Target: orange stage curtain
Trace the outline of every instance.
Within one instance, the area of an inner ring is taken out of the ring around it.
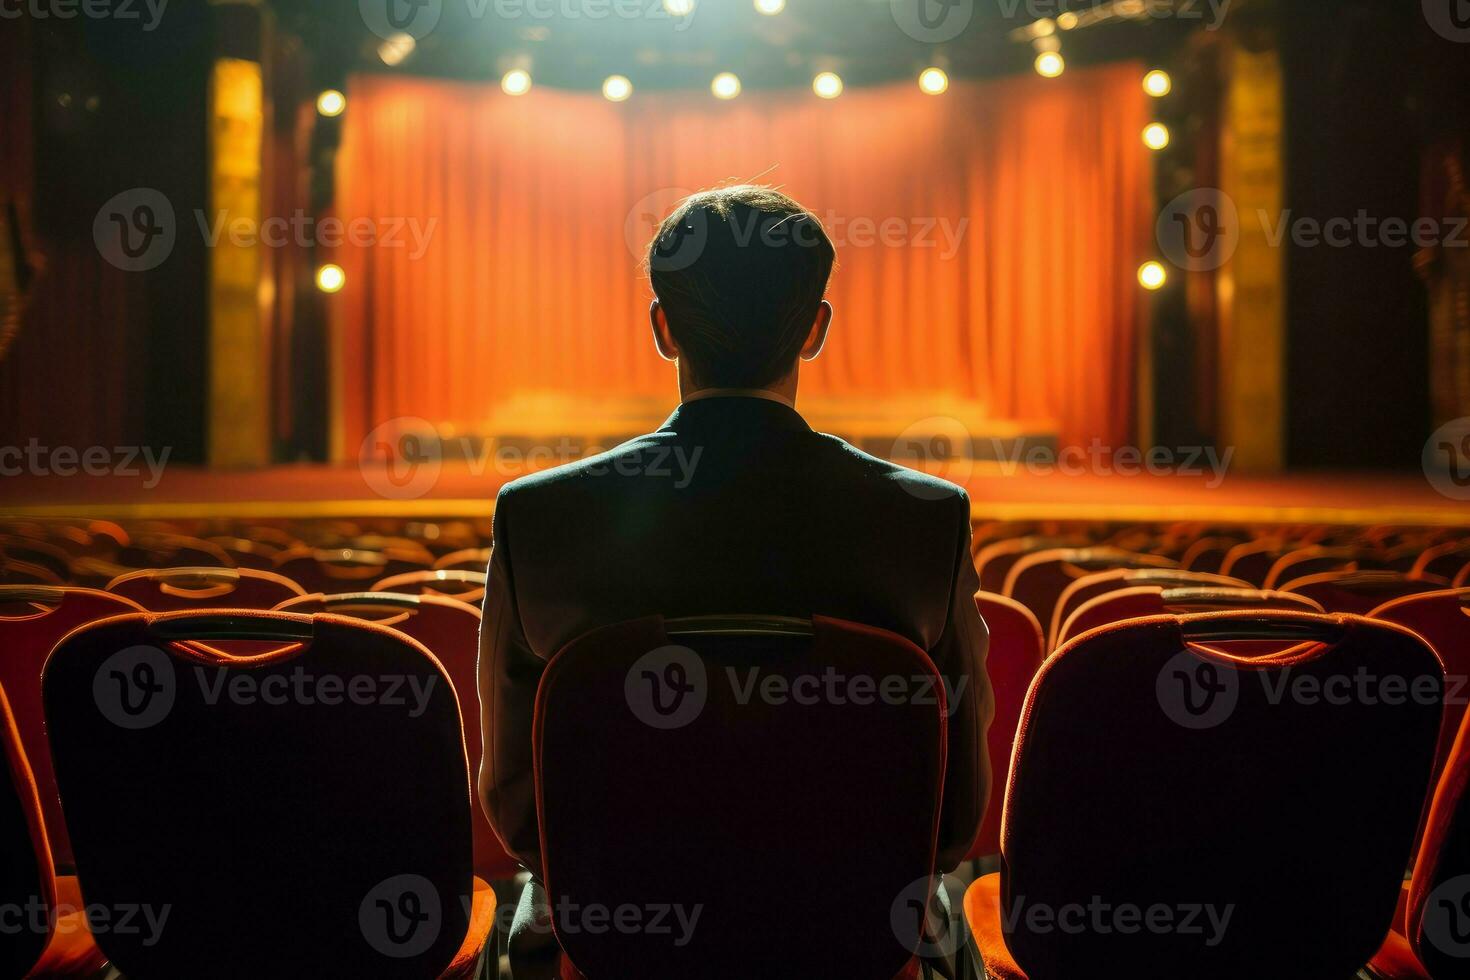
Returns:
[[[829,222],[840,262],[829,293],[838,313],[824,356],[802,372],[804,392],[882,397],[939,391],[981,401],[997,419],[1053,420],[1065,441],[1128,444],[1133,434],[1139,289],[1134,271],[1150,249],[1150,164],[1139,134],[1148,120],[1138,64],[1118,64],[1045,80],[1033,75],[983,83],[955,82],[944,96],[925,96],[912,81],[849,91],[833,102],[804,91],[752,92],[725,104],[704,93],[639,93],[621,105],[591,93],[536,89],[519,99],[487,86],[378,75],[353,78],[338,165],[337,215],[374,221],[385,240],[402,221],[398,246],[349,244],[338,250],[349,284],[335,300],[334,400],[341,454],[352,457],[373,426],[408,415],[473,432],[500,399],[549,388],[589,395],[674,395],[672,369],[657,358],[645,324],[651,291],[639,260],[654,223],[682,193],[736,179],[778,184]],[[428,245],[417,256],[413,228]]]

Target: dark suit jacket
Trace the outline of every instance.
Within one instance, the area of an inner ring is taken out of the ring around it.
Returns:
[[[984,664],[988,635],[972,598],[979,586],[970,555],[970,501],[959,487],[867,455],[836,437],[813,432],[797,412],[781,403],[753,397],[716,397],[682,404],[660,429],[602,454],[511,482],[499,492],[494,518],[494,542],[480,643],[479,683],[484,748],[478,791],[490,821],[510,851],[536,873],[541,873],[532,766],[532,718],[537,686],[546,662],[568,642],[594,627],[654,614],[670,617],[723,613],[820,614],[881,627],[905,636],[926,650],[954,693],[939,844],[939,870],[950,870],[962,860],[981,823],[990,783],[984,737],[992,711]]]

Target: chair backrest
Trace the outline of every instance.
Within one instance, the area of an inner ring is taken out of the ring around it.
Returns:
[[[468,603],[478,603],[483,600],[488,577],[486,572],[461,569],[435,569],[410,572],[385,578],[373,584],[370,591],[447,596]]]
[[[1450,756],[1437,784],[1428,811],[1422,842],[1410,881],[1406,915],[1408,939],[1419,961],[1433,978],[1464,976],[1470,957],[1470,790],[1470,715],[1462,719]]]
[[[945,762],[946,702],[938,674],[921,649],[892,633],[829,619],[796,622],[743,617],[682,623],[653,617],[594,630],[567,645],[547,665],[538,692],[533,736],[544,879],[554,907],[589,910],[634,909],[644,924],[657,908],[673,928],[591,930],[575,915],[552,920],[563,950],[584,975],[597,976],[744,978],[755,976],[832,976],[889,980],[910,962],[930,891]],[[680,926],[696,913],[697,929]]]
[[[984,546],[973,554],[981,590],[993,594],[1004,594],[1004,587],[1011,568],[1023,556],[1037,551],[1059,548],[1083,548],[1089,543],[1086,538],[1079,536],[1032,535],[1027,537],[1004,539]]]
[[[1008,573],[1002,593],[1030,608],[1041,623],[1050,624],[1058,601],[1069,585],[1093,573],[1121,568],[1148,569],[1174,569],[1178,565],[1170,559],[1108,547],[1050,549],[1027,554],[1018,559]]]
[[[1061,628],[1073,612],[1088,600],[1111,591],[1144,586],[1157,586],[1164,589],[1183,588],[1250,588],[1249,584],[1241,580],[1213,573],[1192,571],[1175,568],[1117,568],[1088,575],[1070,582],[1057,601],[1049,624],[1047,650],[1055,649],[1060,644]]]
[[[54,871],[37,789],[7,699],[4,686],[0,684],[0,745],[7,768],[0,794],[0,840],[3,844],[3,855],[0,859],[0,906],[8,911],[6,928],[0,930],[0,973],[7,977],[25,977],[41,957],[49,942],[56,897]]]
[[[445,596],[372,592],[325,596],[318,594],[291,599],[281,605],[278,611],[309,614],[327,612],[342,616],[349,616],[398,630],[424,645],[445,667],[457,695],[470,771],[478,773],[482,756],[482,740],[477,681],[478,637],[481,619],[480,609],[463,601]],[[477,874],[489,880],[513,877],[519,864],[508,855],[478,803],[473,808],[474,867]]]
[[[461,549],[444,554],[434,561],[433,568],[437,570],[462,570],[483,572],[488,568],[492,549],[486,547]]]
[[[1326,572],[1355,571],[1372,565],[1371,561],[1359,548],[1348,546],[1334,546],[1312,545],[1290,551],[1278,558],[1269,570],[1262,586],[1268,589],[1279,589],[1285,583],[1308,576]]]
[[[1002,907],[1007,946],[1030,977],[1087,976],[1102,963],[1121,963],[1135,976],[1235,977],[1258,970],[1262,949],[1272,950],[1272,976],[1349,977],[1377,951],[1393,916],[1429,779],[1443,693],[1439,660],[1420,638],[1402,628],[1357,617],[1280,612],[1226,612],[1139,619],[1077,638],[1046,660],[1029,694],[1008,785],[1003,838]],[[1221,652],[1234,640],[1289,642],[1290,647],[1258,659]]]
[[[303,548],[283,552],[277,556],[275,571],[295,581],[308,593],[336,594],[363,590],[383,578],[423,569],[426,565],[415,557],[391,551],[367,551],[359,549],[315,549]]]
[[[1044,657],[1043,640],[1040,626],[1033,613],[1014,599],[982,592],[975,596],[977,607],[990,632],[986,668],[994,700],[994,712],[987,734],[987,749],[993,785],[979,834],[967,857],[971,859],[999,853],[1001,817],[1004,799],[1003,786],[1010,764],[1015,735],[1028,689]]]
[[[1218,570],[1222,574],[1245,580],[1255,587],[1262,588],[1271,569],[1278,559],[1301,545],[1281,538],[1266,537],[1235,545],[1227,551]]]
[[[1167,588],[1156,585],[1142,585],[1101,594],[1079,606],[1060,627],[1055,649],[1091,630],[1128,620],[1157,615],[1229,610],[1268,609],[1318,613],[1324,612],[1322,607],[1307,597],[1284,592],[1230,587],[1199,587]]]
[[[116,559],[119,564],[138,569],[173,567],[234,567],[234,562],[220,545],[186,535],[163,532],[154,532],[135,535],[128,544],[119,548]]]
[[[37,786],[56,866],[69,871],[73,862],[70,843],[62,813],[47,737],[41,694],[41,678],[46,659],[56,644],[68,633],[91,622],[113,616],[142,611],[138,605],[121,596],[84,588],[33,588],[21,586],[0,586],[0,683],[8,693],[20,739]]]
[[[1457,538],[1430,546],[1422,551],[1411,570],[1415,576],[1436,575],[1453,580],[1463,568],[1470,564],[1470,539],[1461,539]]]
[[[1446,679],[1445,715],[1441,731],[1437,768],[1442,770],[1467,711],[1467,702],[1470,698],[1470,588],[1413,594],[1388,601],[1372,611],[1372,618],[1398,624],[1412,630],[1429,642],[1439,655],[1444,666]]]
[[[1367,615],[1386,602],[1400,597],[1443,590],[1449,586],[1448,582],[1435,577],[1413,578],[1404,573],[1385,571],[1338,571],[1310,575],[1284,584],[1283,590],[1308,597],[1319,603],[1326,611]]]
[[[467,931],[472,887],[468,776],[456,699],[444,669],[422,646],[397,631],[339,616],[217,610],[120,616],[74,632],[59,644],[46,665],[42,686],[55,766],[87,903],[168,912],[165,929],[99,933],[98,943],[116,968],[128,976],[189,976],[206,963],[211,976],[314,976],[435,977],[451,961]],[[242,641],[254,652],[234,652]]]
[[[228,608],[268,610],[291,598],[306,594],[300,586],[285,576],[272,572],[249,568],[187,567],[148,569],[125,573],[109,583],[106,591],[129,599],[147,611],[160,612],[208,608]]]

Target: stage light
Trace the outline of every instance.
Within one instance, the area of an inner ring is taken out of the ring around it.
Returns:
[[[395,67],[402,63],[416,48],[416,40],[412,35],[400,32],[386,39],[378,48],[378,54],[381,61],[389,67]]]
[[[941,94],[946,91],[949,83],[948,77],[942,69],[935,67],[930,67],[921,72],[918,80],[920,89],[927,94],[934,95]]]
[[[345,271],[338,265],[329,263],[323,265],[317,269],[315,279],[317,287],[322,293],[335,293],[341,290],[345,284]]]
[[[1167,271],[1161,262],[1151,260],[1143,264],[1138,271],[1138,281],[1146,290],[1155,291],[1160,289],[1166,284],[1168,277]]]
[[[514,96],[518,96],[526,94],[532,86],[532,80],[529,72],[523,69],[512,69],[503,75],[501,83],[502,90],[507,94]]]
[[[716,75],[711,83],[711,90],[715,97],[724,100],[735,99],[741,92],[741,82],[735,74],[728,72],[723,72]]]
[[[607,100],[614,102],[621,102],[629,98],[633,91],[633,87],[629,79],[621,75],[614,74],[607,77],[604,81],[602,87],[602,93]]]
[[[695,5],[695,0],[663,0],[662,5],[664,10],[669,14],[673,16],[680,17],[687,16],[693,12]]]
[[[1059,52],[1051,51],[1044,51],[1035,58],[1035,69],[1037,73],[1046,78],[1055,78],[1061,75],[1065,69],[1065,61]]]
[[[1171,137],[1169,129],[1164,124],[1155,122],[1148,125],[1144,130],[1142,136],[1145,145],[1152,150],[1162,150],[1170,144]]]
[[[342,92],[334,89],[327,89],[320,93],[317,99],[316,106],[319,113],[325,117],[337,117],[346,109],[346,99]]]
[[[1080,21],[1080,17],[1076,12],[1068,11],[1060,14],[1056,19],[1056,24],[1058,28],[1065,31],[1069,31],[1077,27]]]
[[[755,9],[760,13],[769,16],[773,16],[783,12],[785,5],[785,0],[754,0]]]
[[[1160,98],[1168,94],[1172,88],[1172,81],[1170,75],[1162,70],[1155,69],[1147,73],[1143,80],[1143,86],[1146,93],[1154,98]]]
[[[812,85],[814,93],[824,99],[833,99],[839,96],[843,90],[843,83],[840,77],[832,72],[821,72],[814,77]]]

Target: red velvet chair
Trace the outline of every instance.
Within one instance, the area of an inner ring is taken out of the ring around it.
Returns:
[[[453,598],[426,594],[418,596],[392,593],[360,593],[333,596],[311,595],[288,600],[278,608],[282,611],[307,614],[325,612],[354,617],[395,629],[420,642],[434,654],[445,667],[457,693],[471,773],[478,773],[483,752],[477,681],[478,637],[481,619],[480,608]],[[520,865],[505,850],[476,799],[473,808],[474,865],[476,874],[491,881],[513,877]]]
[[[1312,545],[1290,551],[1278,558],[1267,574],[1262,587],[1268,589],[1280,589],[1285,583],[1311,575],[1329,572],[1354,571],[1375,566],[1372,559],[1357,547]]]
[[[60,804],[45,727],[41,693],[41,675],[47,657],[55,645],[70,632],[96,620],[143,610],[126,598],[99,591],[80,588],[35,588],[20,586],[4,586],[0,588],[0,683],[7,691],[23,747],[38,788],[55,865],[68,872],[74,866],[70,843]]]
[[[1304,546],[1307,542],[1287,540],[1281,537],[1265,537],[1242,543],[1230,548],[1218,569],[1219,573],[1248,581],[1254,587],[1263,588],[1271,569],[1279,559],[1292,551]]]
[[[0,906],[7,910],[5,928],[0,929],[0,975],[7,977],[89,977],[98,975],[107,962],[89,934],[86,915],[80,906],[74,880],[62,886],[56,878],[39,796],[4,688],[0,684],[0,748],[8,770],[0,794],[0,838],[4,847],[4,859],[0,863]]]
[[[1097,596],[1078,607],[1058,631],[1057,648],[1094,629],[1129,620],[1164,614],[1183,614],[1197,612],[1258,609],[1321,613],[1322,607],[1309,598],[1285,592],[1221,587],[1167,588],[1158,585],[1145,585],[1113,591]]]
[[[1451,585],[1454,588],[1461,588],[1470,587],[1470,563],[1467,563],[1453,579]]]
[[[702,910],[694,930],[590,929],[577,920],[555,922],[558,940],[571,963],[588,977],[697,977],[707,980],[760,977],[833,977],[884,980],[912,971],[925,901],[931,891],[945,760],[945,698],[925,694],[940,678],[922,650],[892,633],[820,617],[810,622],[742,617],[677,621],[653,617],[594,630],[569,644],[547,665],[538,691],[533,740],[545,886],[554,908],[678,907]],[[900,677],[914,697],[860,695],[857,681]],[[826,670],[850,681],[841,697],[794,697],[811,682],[824,692]],[[762,689],[779,684],[794,696],[742,695],[742,684],[757,677]]]
[[[42,685],[53,753],[85,898],[100,907],[167,909],[166,929],[100,932],[96,939],[114,967],[127,976],[470,978],[482,964],[494,906],[493,893],[472,875],[468,772],[453,689],[442,667],[422,646],[399,632],[345,617],[217,610],[119,616],[74,632],[59,644],[47,663]]]
[[[1164,589],[1191,588],[1251,588],[1245,581],[1211,573],[1165,568],[1119,568],[1094,573],[1072,581],[1058,598],[1049,624],[1047,650],[1054,650],[1061,643],[1061,629],[1073,612],[1090,599],[1115,590],[1145,586],[1157,586]]]
[[[1439,767],[1443,767],[1467,711],[1467,701],[1470,697],[1470,589],[1436,591],[1406,596],[1388,601],[1371,612],[1372,618],[1398,624],[1412,630],[1430,643],[1442,659],[1446,675],[1446,704],[1438,755]]]
[[[199,567],[148,569],[123,574],[108,584],[106,591],[127,598],[146,610],[160,612],[207,608],[226,608],[270,610],[286,600],[306,594],[300,585],[280,574],[248,568],[220,568]]]
[[[385,578],[373,584],[370,591],[446,596],[466,603],[477,604],[483,601],[488,575],[483,571],[472,571],[460,569],[437,569],[410,572]]]
[[[1002,846],[1004,871],[972,884],[963,903],[975,949],[989,976],[1001,978],[1141,977],[1349,977],[1373,956],[1391,922],[1429,778],[1440,715],[1442,670],[1432,650],[1409,630],[1357,617],[1277,612],[1226,612],[1130,621],[1074,639],[1045,662],[1029,694],[1008,783]],[[1416,698],[1280,696],[1280,691],[1330,691],[1361,675],[1379,679],[1383,691],[1418,691]],[[1277,643],[1277,652],[1254,658],[1222,652],[1235,640]]]
[[[1058,600],[1071,584],[1094,573],[1122,568],[1143,569],[1175,569],[1178,565],[1170,559],[1108,547],[1090,547],[1077,549],[1065,548],[1034,552],[1020,557],[1008,572],[1002,593],[1026,605],[1036,615],[1038,622],[1050,625]]]
[[[1396,923],[1371,965],[1370,973],[1385,980],[1422,980],[1465,977],[1470,970],[1470,791],[1470,717],[1462,721],[1446,766],[1434,792],[1419,853],[1408,883],[1404,920]]]
[[[1470,564],[1470,539],[1461,539],[1457,538],[1430,546],[1421,553],[1410,572],[1415,576],[1436,575],[1452,581],[1464,567]]]
[[[1222,566],[1230,550],[1245,542],[1240,536],[1220,535],[1212,535],[1196,539],[1185,551],[1180,560],[1181,566],[1185,569],[1198,572],[1219,573]]]
[[[1037,535],[1001,540],[985,546],[973,553],[981,590],[993,594],[1004,594],[1004,587],[1010,570],[1024,555],[1048,549],[1085,547],[1090,543],[1088,539],[1079,535],[1059,536]]]
[[[1016,732],[1027,691],[1045,655],[1040,625],[1029,609],[1008,597],[981,592],[975,596],[977,607],[990,632],[986,668],[994,699],[994,713],[987,734],[987,749],[993,787],[979,834],[967,857],[968,861],[999,853],[1004,781],[1008,772]]]
[[[1434,577],[1413,578],[1403,573],[1384,571],[1340,571],[1311,575],[1285,583],[1283,590],[1313,599],[1327,611],[1367,615],[1386,602],[1401,597],[1444,590],[1449,586],[1448,582]]]
[[[485,572],[489,565],[492,548],[485,547],[461,549],[447,553],[439,557],[433,564],[434,570],[460,570]]]
[[[366,590],[375,582],[386,577],[424,569],[427,565],[414,556],[390,551],[380,552],[349,549],[294,549],[277,555],[275,571],[298,583],[308,593],[338,594]]]
[[[187,535],[160,531],[134,534],[129,543],[119,548],[115,559],[118,564],[135,569],[178,567],[234,567],[234,562],[219,545]]]

